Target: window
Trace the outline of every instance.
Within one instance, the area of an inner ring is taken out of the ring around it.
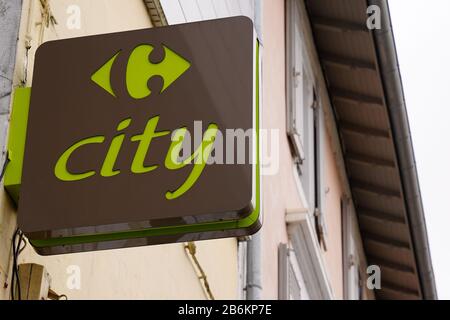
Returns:
[[[288,233],[291,245],[293,250],[289,252],[289,257],[296,261],[292,266],[298,266],[299,273],[297,275],[300,283],[302,299],[307,298],[315,300],[332,299],[333,296],[325,265],[323,258],[322,251],[317,240],[317,234],[310,214],[305,212],[292,212],[287,213]]]
[[[296,259],[292,257],[295,253],[291,250],[290,250],[286,244],[280,244],[278,252],[278,268],[279,272],[278,283],[279,289],[278,300],[300,300],[302,297],[302,293],[299,280],[297,274],[298,274],[296,263]]]
[[[324,165],[324,145],[325,133],[324,116],[319,97],[317,96],[309,59],[304,44],[302,30],[300,1],[292,0],[286,0],[286,51],[287,119],[287,132],[297,169],[310,213],[314,216],[317,237],[322,246],[326,251],[326,226],[324,217],[325,209],[325,199],[326,193]]]
[[[306,77],[306,71],[303,64],[303,51],[302,40],[300,30],[300,20],[299,9],[296,1],[292,0],[287,0],[286,13],[287,24],[286,29],[287,34],[286,51],[287,65],[286,75],[288,108],[287,113],[287,126],[288,134],[292,144],[295,159],[298,164],[303,164],[305,157],[305,150],[304,150],[306,131],[305,124],[307,120],[306,106],[312,103],[310,95],[311,90],[309,88],[312,84],[309,78]]]
[[[354,225],[350,203],[352,201],[348,198],[341,199],[342,233],[342,250],[343,270],[344,292],[344,299],[353,300],[357,300],[362,298],[362,280],[360,272],[360,265],[358,253],[353,235]]]

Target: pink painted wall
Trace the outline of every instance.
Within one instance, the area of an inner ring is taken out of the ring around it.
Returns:
[[[326,195],[326,200],[325,209],[326,207],[325,218],[328,233],[326,237],[327,251],[324,252],[324,258],[335,299],[343,299],[343,279],[342,248],[342,225],[341,206],[340,204],[343,191],[342,185],[339,176],[335,158],[330,144],[332,140],[327,136],[325,147],[325,184],[328,191]]]
[[[278,244],[287,242],[287,235],[285,223],[285,209],[290,206],[294,207],[300,205],[295,192],[296,188],[292,172],[293,163],[286,134],[286,114],[285,91],[285,62],[284,1],[280,0],[264,1],[263,18],[263,99],[262,127],[266,129],[272,128],[279,129],[280,147],[280,161],[279,172],[275,176],[263,176],[263,201],[264,219],[262,231],[262,241],[263,245],[262,254],[263,299],[278,299],[278,283],[277,279],[278,269]]]
[[[263,245],[262,258],[263,299],[276,299],[278,295],[278,244],[288,242],[285,219],[286,209],[302,208],[293,174],[293,161],[288,142],[286,130],[285,55],[285,0],[264,0],[263,13],[263,116],[262,127],[268,129],[272,128],[279,129],[280,147],[280,165],[278,174],[263,177],[263,192],[264,224],[261,232]],[[329,190],[326,200],[326,221],[328,229],[327,243],[329,248],[324,254],[324,260],[328,270],[328,275],[335,298],[343,298],[343,292],[340,199],[343,189],[339,180],[336,162],[331,149],[330,140],[328,138],[325,148],[326,179]]]

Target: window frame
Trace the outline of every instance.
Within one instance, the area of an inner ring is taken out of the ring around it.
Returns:
[[[316,82],[309,67],[310,60],[304,45],[305,41],[302,30],[301,17],[301,10],[299,1],[293,0],[286,0],[286,78],[286,122],[287,134],[296,167],[307,203],[306,207],[310,208],[310,213],[313,217],[318,241],[324,250],[327,250],[326,239],[327,231],[325,215],[326,211],[326,197],[325,164],[324,160],[325,156],[324,140],[326,136],[325,119],[320,97],[317,93]]]

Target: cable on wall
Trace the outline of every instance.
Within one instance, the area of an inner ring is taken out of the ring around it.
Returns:
[[[42,20],[40,24],[40,29],[38,41],[38,46],[44,42],[44,32],[45,28],[49,28],[51,24],[53,27],[58,24],[51,10],[50,5],[48,0],[40,0],[41,8],[41,16]],[[59,38],[57,34],[55,35]]]
[[[206,274],[200,264],[196,256],[196,246],[194,242],[189,242],[184,245],[185,253],[191,258],[190,260],[195,271],[198,277],[199,278],[206,296],[209,300],[215,300],[214,296],[210,288],[209,282],[208,282]],[[197,274],[199,273],[200,275]]]
[[[11,300],[16,300],[16,287],[17,289],[17,299],[21,301],[21,290],[19,274],[18,259],[19,255],[25,248],[27,243],[25,241],[23,232],[18,228],[17,228],[13,236],[12,241],[13,261],[12,272],[10,292],[11,294]]]
[[[52,289],[50,288],[48,292],[48,300],[68,300],[68,298],[66,294],[59,294]]]
[[[6,171],[7,166],[9,163],[10,162],[9,155],[8,151],[7,150],[5,154],[5,158],[0,174],[0,181],[2,181],[5,173]]]

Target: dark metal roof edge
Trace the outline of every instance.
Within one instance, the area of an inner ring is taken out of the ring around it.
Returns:
[[[153,26],[156,27],[164,26],[168,25],[168,23],[162,7],[160,1],[161,0],[144,0],[144,3],[147,8],[148,13]]]
[[[425,219],[412,141],[400,71],[388,4],[388,0],[367,0],[368,5],[378,5],[381,10],[381,29],[372,32],[381,75],[387,107],[390,119],[395,148],[400,174],[411,235],[423,299],[437,299],[437,293],[429,246]]]

